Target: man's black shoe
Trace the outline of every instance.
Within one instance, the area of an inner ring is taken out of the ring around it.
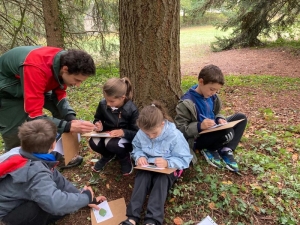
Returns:
[[[63,169],[79,166],[83,161],[83,157],[82,157],[79,155],[75,156],[67,165],[65,165],[64,158],[61,160],[59,166],[58,164],[59,169]]]

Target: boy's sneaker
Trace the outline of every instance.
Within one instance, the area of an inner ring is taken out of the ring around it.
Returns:
[[[222,164],[220,156],[217,150],[213,151],[208,150],[204,149],[200,151],[202,152],[202,153],[209,164],[213,166],[218,168],[222,168],[223,167]]]
[[[118,160],[120,161],[121,169],[123,175],[128,175],[132,173],[133,169],[133,167],[130,155],[126,156],[125,158]]]
[[[102,158],[96,162],[95,166],[91,169],[95,172],[99,172],[103,170],[107,163],[108,163],[114,159],[115,155],[110,155],[112,156],[106,157],[102,156]]]
[[[238,165],[235,159],[234,160],[233,152],[232,150],[222,151],[220,149],[219,154],[220,156],[226,164],[226,168],[232,171],[237,172],[239,171]]]

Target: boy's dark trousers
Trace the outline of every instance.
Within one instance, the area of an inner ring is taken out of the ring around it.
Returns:
[[[27,201],[14,209],[4,217],[3,216],[2,222],[7,225],[46,225],[54,222],[59,219],[63,218],[63,216],[55,216],[48,213],[42,210],[38,205],[38,204],[32,201]]]
[[[247,123],[247,119],[245,115],[241,113],[237,113],[225,119],[229,122],[244,119],[244,120],[235,125],[233,128],[230,128],[213,132],[212,132],[201,134],[199,138],[197,138],[195,145],[195,149],[199,149],[218,150],[222,148],[223,147],[227,147],[234,151],[238,145],[245,129]]]
[[[144,224],[151,223],[158,225],[162,225],[164,217],[164,206],[167,196],[169,190],[178,177],[178,170],[170,174],[166,174],[155,172],[140,170],[138,170],[135,179],[133,192],[129,203],[127,206],[127,211],[126,216],[130,219],[134,220],[138,225],[140,218],[142,208],[147,195],[150,191],[147,207],[147,211],[144,220]]]

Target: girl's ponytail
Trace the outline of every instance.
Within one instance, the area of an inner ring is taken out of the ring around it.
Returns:
[[[127,86],[127,90],[125,95],[128,100],[132,100],[133,94],[133,90],[132,85],[129,79],[130,78],[125,77],[120,79],[124,82],[125,82],[126,86]]]
[[[156,100],[154,100],[151,104],[151,106],[155,106],[156,107],[162,112],[163,116],[163,118],[171,122],[173,122],[173,119],[169,116],[167,108],[160,102]]]
[[[152,105],[145,106],[141,111],[137,120],[137,124],[139,128],[146,130],[150,130],[155,128],[161,125],[164,120],[169,120],[167,121],[173,122],[173,119],[169,116],[166,108],[158,101],[154,101],[150,104]]]

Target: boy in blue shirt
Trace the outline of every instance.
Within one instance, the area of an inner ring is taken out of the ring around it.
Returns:
[[[223,73],[216,65],[206,65],[200,72],[198,78],[198,84],[192,87],[183,95],[176,108],[176,112],[175,123],[177,127],[184,135],[187,140],[188,140],[191,151],[194,154],[193,163],[197,161],[194,150],[199,148],[209,164],[218,168],[223,167],[222,159],[225,163],[225,167],[232,171],[237,172],[239,169],[236,161],[234,158],[233,153],[237,146],[244,132],[247,122],[246,116],[242,113],[238,113],[226,118],[220,114],[221,107],[221,103],[220,99],[216,93],[221,89],[225,82]],[[232,121],[241,120],[239,119],[244,119],[232,128],[206,133],[200,135],[199,133],[217,124],[223,124]]]

